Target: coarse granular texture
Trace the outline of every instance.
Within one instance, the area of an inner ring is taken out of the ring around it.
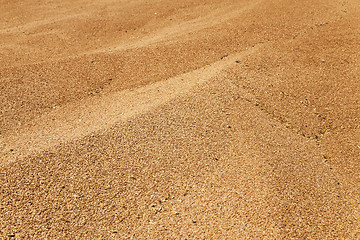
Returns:
[[[360,6],[358,0],[313,1],[265,0],[125,1],[91,1],[87,0],[21,1],[0,0],[0,239],[360,239],[360,32]]]

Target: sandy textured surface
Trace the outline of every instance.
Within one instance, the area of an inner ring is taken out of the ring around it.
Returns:
[[[356,0],[297,0],[210,0],[152,1],[30,0],[26,1],[0,0],[0,239],[360,239],[360,3]]]

